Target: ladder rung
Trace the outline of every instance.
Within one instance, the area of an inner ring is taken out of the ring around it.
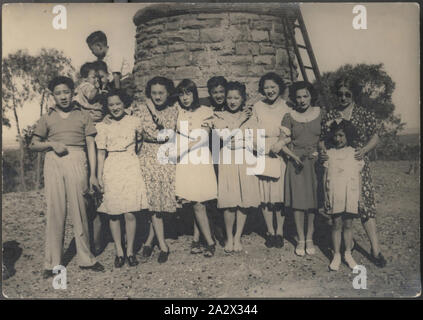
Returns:
[[[306,69],[314,70],[313,67],[308,66],[304,66],[305,70]]]
[[[293,24],[294,28],[301,28],[301,26],[297,24]]]
[[[307,49],[307,47],[303,45],[298,44],[296,45],[300,48]]]

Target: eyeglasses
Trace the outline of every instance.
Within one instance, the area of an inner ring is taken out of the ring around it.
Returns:
[[[338,92],[337,95],[340,99],[341,98],[344,96],[347,98],[351,98],[352,96],[353,95],[349,92],[344,92],[346,93],[342,92]]]

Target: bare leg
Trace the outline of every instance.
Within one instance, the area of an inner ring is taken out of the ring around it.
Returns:
[[[237,251],[242,251],[243,248],[241,242],[241,238],[244,227],[246,220],[246,215],[243,211],[239,210],[237,210],[236,217],[236,231],[234,239],[234,250]]]
[[[224,249],[229,252],[234,250],[234,245],[233,232],[233,228],[235,221],[235,219],[236,211],[232,209],[228,209],[224,210],[224,219],[227,237],[227,239],[226,244]]]
[[[304,232],[304,211],[299,210],[295,210],[294,213],[294,218],[296,226],[298,238],[298,241],[302,241],[303,242],[305,241]]]
[[[195,203],[194,206],[194,210],[196,219],[198,223],[199,228],[203,235],[208,245],[210,245],[214,244],[211,234],[210,227],[206,211],[206,206],[201,203]]]
[[[345,247],[345,251],[351,251],[353,246],[353,232],[352,230],[353,220],[350,218],[344,220],[344,230],[343,235]]]
[[[276,210],[276,217],[277,225],[276,234],[279,235],[283,236],[283,228],[285,217],[282,213],[282,210],[278,210],[277,212]]]
[[[266,224],[268,233],[272,234],[270,235],[275,235],[275,232],[273,224],[273,211],[270,211],[267,207],[263,207],[262,209],[262,213]]]
[[[342,233],[342,218],[341,216],[334,218],[332,229],[332,242],[335,255],[336,254],[340,254],[341,243]]]
[[[136,219],[134,214],[132,213],[126,213],[124,214],[125,220],[127,243],[126,250],[127,256],[132,256],[133,254],[133,247],[135,238],[136,228]]]
[[[164,234],[164,232],[163,219],[158,217],[157,216],[155,212],[152,217],[152,223],[154,228],[155,234],[159,243],[159,244],[161,251],[168,252],[169,249],[165,241]]]
[[[314,223],[315,213],[313,212],[309,212],[307,215],[307,231],[306,240],[308,240],[312,241],[313,239],[314,227]]]
[[[341,245],[342,229],[343,222],[341,216],[339,216],[333,219],[332,232],[332,240],[334,252],[333,260],[331,262],[329,266],[330,269],[336,271],[339,269],[341,262],[341,258],[340,249]]]
[[[115,245],[116,253],[117,256],[122,257],[124,256],[123,247],[122,249],[121,234],[120,221],[119,217],[110,217],[109,224],[110,222],[110,228]]]
[[[152,246],[152,243],[154,239],[155,234],[152,222],[153,221],[149,221],[149,231],[148,236],[146,240],[144,245],[147,246]]]
[[[96,251],[97,252],[99,252],[101,250],[102,244],[102,224],[101,220],[100,215],[99,213],[96,213],[96,215],[93,221],[92,220],[93,228],[93,237],[94,247]]]
[[[200,239],[200,231],[196,220],[194,217],[194,224],[193,237],[193,241],[198,242]]]
[[[364,228],[371,243],[372,251],[372,252],[374,256],[378,256],[380,252],[379,244],[377,234],[376,222],[374,218],[370,218],[365,222],[363,224]]]

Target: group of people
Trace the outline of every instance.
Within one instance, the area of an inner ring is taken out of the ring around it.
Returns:
[[[368,156],[378,141],[379,124],[372,113],[355,104],[354,99],[359,93],[359,87],[349,79],[338,79],[333,89],[338,98],[338,108],[328,111],[315,105],[317,95],[312,85],[304,81],[295,82],[287,88],[282,78],[273,72],[262,75],[257,91],[264,97],[252,106],[248,105],[245,85],[236,81],[228,81],[222,76],[212,77],[207,84],[209,97],[200,99],[196,83],[186,78],[175,87],[173,81],[165,77],[154,77],[148,81],[145,90],[145,103],[130,106],[131,100],[120,87],[120,72],[113,72],[113,78],[108,79],[107,68],[100,67],[107,53],[107,37],[100,31],[87,37],[87,43],[98,61],[81,66],[82,83],[75,90],[72,78],[56,77],[48,84],[56,104],[37,122],[30,148],[37,151],[46,151],[44,171],[47,208],[46,252],[44,277],[52,276],[54,267],[61,264],[66,211],[72,216],[80,268],[103,272],[104,267],[97,261],[90,245],[89,220],[94,216],[93,240],[98,249],[104,227],[100,222],[100,215],[107,216],[116,252],[114,266],[120,269],[126,262],[131,267],[139,264],[134,251],[137,213],[149,215],[149,232],[142,251],[143,258],[151,256],[156,241],[160,249],[158,263],[166,262],[170,253],[164,234],[163,213],[175,213],[182,207],[190,206],[194,213],[193,236],[190,253],[213,257],[216,247],[216,239],[207,214],[214,202],[213,215],[223,215],[226,233],[224,251],[228,253],[242,251],[242,234],[249,209],[261,209],[266,226],[265,247],[284,247],[283,227],[286,214],[293,214],[297,233],[294,252],[299,256],[316,254],[313,240],[315,215],[319,212],[332,221],[333,258],[329,265],[330,270],[338,270],[341,263],[341,247],[342,233],[345,245],[344,260],[352,270],[356,265],[351,253],[353,245],[352,222],[354,218],[360,218],[371,242],[373,263],[383,268],[387,263],[379,248],[375,219],[376,210]],[[158,158],[163,145],[171,142],[178,151],[176,159],[165,163]],[[244,158],[258,159],[261,155],[264,159],[264,171],[252,175]],[[218,135],[222,129],[251,131],[253,144],[247,143],[247,135]],[[87,212],[87,203],[98,200],[93,212]],[[204,130],[210,139],[199,139],[198,129]],[[238,149],[243,149],[244,161],[236,161]],[[121,222],[124,218],[126,237],[122,237]],[[203,162],[194,162],[196,158],[209,159]]]

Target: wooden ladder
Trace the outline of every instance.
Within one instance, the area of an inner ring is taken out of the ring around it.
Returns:
[[[317,63],[316,59],[313,52],[312,47],[301,12],[300,7],[296,5],[296,17],[294,21],[290,20],[287,16],[283,17],[285,29],[285,35],[288,43],[288,47],[293,47],[295,55],[296,56],[303,80],[309,82],[309,77],[306,70],[312,70],[315,78],[316,82],[320,83],[321,79],[320,72]],[[311,66],[305,65],[304,64],[302,56],[300,49],[308,54],[308,56]],[[296,29],[299,29],[303,40],[303,44],[298,44],[296,38]],[[288,54],[290,66],[294,66],[289,55]],[[291,80],[295,82],[293,75],[291,71]]]

